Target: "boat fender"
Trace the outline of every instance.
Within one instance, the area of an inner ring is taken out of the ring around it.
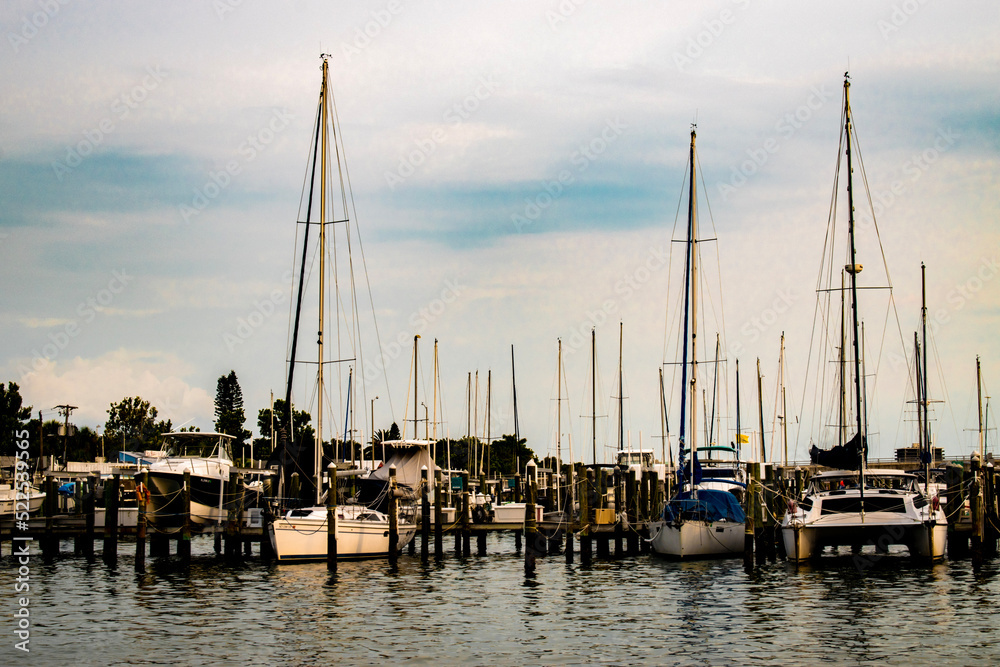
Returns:
[[[939,495],[934,495],[931,500],[932,508],[936,513],[940,507],[940,499]]]
[[[150,502],[151,496],[150,492],[147,486],[141,482],[136,486],[135,492],[136,498],[141,501],[147,504]]]
[[[788,514],[795,514],[797,511],[797,503],[795,499],[791,498],[787,501]]]

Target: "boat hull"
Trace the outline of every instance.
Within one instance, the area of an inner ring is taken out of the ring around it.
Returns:
[[[159,532],[178,532],[183,526],[186,518],[183,491],[184,477],[182,472],[166,472],[149,470],[147,480],[147,485],[150,491],[146,517]],[[191,475],[191,498],[190,507],[191,521],[196,527],[221,523],[228,519],[228,508],[223,501],[226,481],[223,477]]]
[[[878,551],[887,552],[890,545],[905,545],[912,556],[922,559],[939,560],[944,557],[947,538],[947,521],[941,520],[926,522],[909,519],[896,514],[873,512],[861,519],[860,515],[824,517],[814,522],[784,521],[781,530],[782,539],[788,559],[792,561],[804,561],[819,556],[825,547],[850,546],[856,549],[873,545]]]
[[[671,522],[657,521],[650,524],[650,544],[653,551],[659,555],[671,558],[695,558],[730,557],[743,553],[745,524],[727,521],[716,521],[686,520],[681,522]]]
[[[4,485],[4,488],[0,488],[0,516],[12,516],[16,513],[26,511],[30,514],[38,512],[41,508],[45,498],[45,493],[34,487],[29,487],[27,493],[21,493],[21,498],[17,498],[17,491],[8,485]]]
[[[316,507],[305,516],[295,516],[294,511],[276,519],[269,525],[269,537],[279,563],[318,561],[327,559],[328,530],[327,511],[325,507]],[[336,519],[337,559],[359,559],[385,557],[389,555],[389,525],[387,516],[374,512],[358,512],[356,506],[338,506]],[[414,524],[399,522],[397,550],[402,549],[414,538],[416,528]]]

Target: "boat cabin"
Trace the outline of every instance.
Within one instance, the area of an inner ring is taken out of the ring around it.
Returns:
[[[234,437],[229,435],[212,432],[172,432],[164,435],[163,456],[175,458],[199,458],[232,460],[231,443]]]

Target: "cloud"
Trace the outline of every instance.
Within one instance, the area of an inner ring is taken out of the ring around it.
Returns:
[[[125,397],[140,396],[157,408],[159,419],[171,419],[175,426],[190,422],[204,429],[211,428],[214,410],[214,400],[204,389],[190,386],[185,378],[193,373],[193,366],[176,355],[135,349],[120,348],[91,359],[78,357],[65,361],[53,361],[19,380],[21,394],[26,404],[32,405],[34,414],[41,410],[47,420],[52,417],[51,407],[61,404],[70,404],[78,406],[72,418],[79,425],[103,425],[107,418],[107,407]]]

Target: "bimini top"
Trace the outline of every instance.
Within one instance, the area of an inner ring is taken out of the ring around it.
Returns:
[[[663,511],[663,517],[665,521],[672,522],[679,519],[695,519],[712,522],[725,520],[731,522],[742,523],[746,520],[745,513],[734,495],[727,491],[708,489],[697,489],[693,491],[685,491],[680,493],[668,502]]]

